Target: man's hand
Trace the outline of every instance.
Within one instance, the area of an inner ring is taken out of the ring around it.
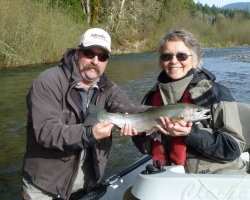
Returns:
[[[111,135],[111,131],[114,126],[114,124],[110,121],[104,121],[94,125],[92,129],[93,134],[96,140],[98,140],[109,137]]]
[[[137,129],[132,128],[130,124],[125,124],[123,128],[120,129],[120,135],[123,136],[134,136],[138,134],[139,133],[135,130]]]

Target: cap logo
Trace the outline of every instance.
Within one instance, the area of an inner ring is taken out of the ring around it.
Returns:
[[[95,46],[98,47],[102,48],[110,53],[111,53],[111,39],[109,34],[105,31],[101,29],[97,28],[93,28],[88,30],[82,35],[78,44],[78,48],[84,48],[95,47]],[[81,46],[82,44],[82,47]]]
[[[103,40],[107,42],[108,42],[106,39],[106,37],[102,35],[95,33],[90,35],[92,36],[90,37],[98,38]]]

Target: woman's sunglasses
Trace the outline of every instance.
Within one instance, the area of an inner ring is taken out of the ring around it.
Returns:
[[[185,61],[187,60],[189,56],[193,56],[191,55],[186,54],[188,53],[179,53],[175,54],[171,53],[162,53],[160,57],[162,61],[171,61],[173,58],[173,56],[176,56],[176,59],[179,61]]]
[[[80,49],[80,53],[81,51],[83,55],[89,59],[91,59],[95,57],[96,56],[97,56],[99,61],[102,62],[104,62],[108,60],[110,56],[106,53],[96,53],[93,51],[89,49]]]

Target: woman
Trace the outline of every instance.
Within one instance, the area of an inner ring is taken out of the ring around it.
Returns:
[[[190,32],[182,29],[180,30],[174,30],[166,33],[159,43],[157,52],[160,66],[162,70],[158,77],[158,81],[143,99],[143,103],[147,105],[158,106],[175,103],[186,103],[195,104],[210,108],[211,119],[203,120],[197,123],[170,120],[166,117],[161,117],[162,126],[157,125],[158,131],[158,137],[156,139],[147,134],[132,137],[133,141],[139,150],[143,153],[152,154],[153,161],[155,166],[159,165],[158,159],[162,165],[184,165],[185,169],[187,173],[207,173],[211,174],[218,173],[243,174],[246,173],[246,163],[241,159],[240,155],[244,151],[245,141],[242,135],[242,129],[239,117],[237,104],[227,88],[215,82],[215,76],[210,72],[202,68],[201,52],[201,48],[199,43]]]

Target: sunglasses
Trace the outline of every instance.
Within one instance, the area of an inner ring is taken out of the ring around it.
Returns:
[[[179,53],[175,54],[171,53],[162,53],[160,57],[162,61],[171,61],[173,58],[173,56],[176,56],[176,59],[179,61],[185,61],[187,60],[189,56],[193,56],[191,55],[186,54],[188,53]]]
[[[96,53],[93,51],[89,49],[83,49],[79,50],[81,51],[83,55],[89,59],[93,59],[96,55],[97,56],[99,61],[102,62],[104,62],[108,60],[110,56],[106,53]]]

